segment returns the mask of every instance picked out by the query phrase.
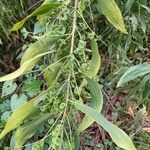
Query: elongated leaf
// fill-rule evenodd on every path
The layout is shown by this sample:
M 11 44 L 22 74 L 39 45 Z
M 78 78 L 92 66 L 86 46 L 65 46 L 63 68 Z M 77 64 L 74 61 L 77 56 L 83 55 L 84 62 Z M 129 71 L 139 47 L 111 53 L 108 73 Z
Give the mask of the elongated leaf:
M 129 10 L 130 12 L 130 10 L 133 5 L 135 1 L 136 0 L 128 0 L 126 4 L 125 11 L 126 14 Z
M 54 80 L 55 80 L 60 69 L 62 64 L 58 62 L 59 63 L 54 63 L 49 65 L 43 72 L 43 75 L 45 80 L 49 86 L 51 86 Z
M 34 63 L 36 62 L 34 61 L 41 57 L 47 54 L 52 53 L 50 52 L 45 52 L 47 53 L 43 53 L 36 56 L 30 60 L 26 61 L 19 69 L 14 72 L 9 74 L 5 76 L 0 78 L 0 82 L 11 80 L 12 80 L 24 74 L 28 71 L 30 71 L 28 70 L 32 68 L 30 68 L 32 63 L 33 66 L 33 64 L 36 65 Z
M 43 97 L 44 96 L 47 94 L 47 90 L 44 91 L 39 95 L 28 102 L 26 102 L 26 103 L 22 105 L 13 112 L 9 118 L 7 123 L 5 127 L 1 133 L 0 135 L 0 139 L 1 139 L 8 133 L 19 126 L 29 115 L 37 110 L 37 107 L 39 102 Z
M 21 66 L 26 62 L 31 59 L 38 55 L 49 51 L 52 50 L 53 46 L 54 48 L 55 43 L 58 38 L 58 36 L 56 36 L 53 38 L 51 37 L 52 35 L 51 31 L 50 33 L 45 34 L 34 43 L 32 44 L 31 45 L 26 51 L 22 57 L 21 62 Z M 28 71 L 32 70 L 33 67 L 37 64 L 40 59 L 40 57 L 37 58 L 31 63 L 30 64 L 28 67 Z
M 11 30 L 12 31 L 16 31 L 20 29 L 28 19 L 34 16 L 41 15 L 48 12 L 48 11 L 52 11 L 60 6 L 62 4 L 56 3 L 50 3 L 52 4 L 48 3 L 50 4 L 43 4 L 39 7 L 32 13 L 26 17 L 26 18 L 19 22 L 15 24 Z
M 87 115 L 91 118 L 93 119 L 107 131 L 115 144 L 121 148 L 125 149 L 126 150 L 136 150 L 136 149 L 130 137 L 122 130 L 115 125 L 110 122 L 104 117 L 95 110 L 79 102 L 72 102 L 75 107 Z
M 98 6 L 100 10 L 106 17 L 111 24 L 112 22 L 112 25 L 122 32 L 125 33 L 127 33 L 127 30 L 126 32 L 124 21 L 121 13 L 120 10 L 114 0 L 97 0 L 98 2 Z
M 78 9 L 81 14 L 85 9 L 86 7 L 86 0 L 80 0 L 78 4 Z
M 100 69 L 101 65 L 101 57 L 99 53 L 97 41 L 96 43 L 96 39 L 91 39 L 91 43 L 92 57 L 89 65 L 89 69 L 87 70 L 86 75 L 87 77 L 93 79 L 91 78 L 95 77 Z M 87 82 L 84 78 L 80 86 L 80 88 L 81 90 L 83 86 L 84 87 L 87 83 Z
M 132 67 L 128 70 L 127 70 L 123 76 L 121 78 L 118 83 L 117 87 L 121 86 L 126 83 L 137 78 L 138 77 L 145 75 L 148 73 L 150 73 L 150 64 L 144 63 L 146 64 L 140 64 Z
M 95 81 L 91 79 L 87 79 L 91 95 L 91 107 L 96 110 L 96 111 L 101 112 L 103 104 L 103 97 L 99 84 Z M 79 124 L 78 131 L 78 133 L 80 133 L 90 126 L 90 125 L 95 121 L 88 116 L 86 116 L 82 119 L 84 120 L 80 123 L 82 124 Z
M 144 9 L 148 11 L 149 14 L 150 12 L 150 7 L 149 7 L 145 5 L 140 4 L 140 6 L 144 8 Z
M 98 72 L 100 68 L 101 64 L 101 58 L 99 53 L 98 46 L 96 40 L 97 39 L 92 39 L 91 42 L 92 56 L 89 68 L 87 75 L 89 78 L 93 78 Z
M 33 120 L 33 121 L 19 127 L 16 132 L 15 135 L 15 147 L 18 148 L 22 146 L 29 138 L 33 136 L 38 129 L 50 116 L 50 114 L 46 114 L 42 115 L 39 115 L 36 120 Z
M 36 141 L 35 143 L 32 143 L 32 150 L 44 150 L 44 140 L 38 140 L 40 141 Z

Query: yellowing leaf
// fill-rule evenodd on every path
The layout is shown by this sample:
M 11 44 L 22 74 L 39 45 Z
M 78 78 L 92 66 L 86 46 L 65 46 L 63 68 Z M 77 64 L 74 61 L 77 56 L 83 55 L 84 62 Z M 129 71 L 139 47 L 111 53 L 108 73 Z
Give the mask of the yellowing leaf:
M 34 57 L 38 55 L 49 51 L 52 50 L 53 46 L 54 48 L 55 43 L 58 38 L 58 35 L 56 38 L 56 35 L 54 39 L 54 36 L 52 39 L 51 35 L 52 36 L 51 32 L 49 33 L 48 33 L 39 38 L 35 43 L 31 44 L 22 57 L 21 62 L 21 66 L 26 62 L 29 60 L 33 59 Z M 31 69 L 37 64 L 40 59 L 40 57 L 39 57 L 35 59 L 34 60 L 28 67 L 28 70 L 27 71 L 33 70 Z
M 47 53 L 43 53 L 36 56 L 30 60 L 29 60 L 24 63 L 23 64 L 19 69 L 14 72 L 9 74 L 5 76 L 0 78 L 0 82 L 11 80 L 12 80 L 18 77 L 27 72 L 30 68 L 28 68 L 32 65 L 30 64 L 34 65 L 32 64 L 36 62 L 34 61 L 41 57 L 47 54 L 51 53 L 53 52 L 45 52 Z
M 125 13 L 129 12 L 133 5 L 135 1 L 136 0 L 127 0 L 126 6 L 125 9 Z
M 85 9 L 86 7 L 86 0 L 80 0 L 78 4 L 78 9 L 81 14 Z
M 127 70 L 123 76 L 121 78 L 118 83 L 117 87 L 121 86 L 126 83 L 137 78 L 138 77 L 145 75 L 148 73 L 150 73 L 150 64 L 146 63 L 144 64 L 140 64 L 132 67 L 128 70 Z
M 8 133 L 19 126 L 29 115 L 37 110 L 37 108 L 39 101 L 42 101 L 40 100 L 44 98 L 43 97 L 48 93 L 46 92 L 50 89 L 48 89 L 44 91 L 39 95 L 28 102 L 26 102 L 26 103 L 22 105 L 13 112 L 9 118 L 7 123 L 5 127 L 1 133 L 0 135 L 0 139 L 1 139 Z
M 91 79 L 87 79 L 91 95 L 91 107 L 96 110 L 96 111 L 101 112 L 103 104 L 103 96 L 100 88 L 98 83 L 95 81 Z M 93 119 L 86 115 L 83 119 L 81 123 L 80 125 L 79 123 L 78 132 L 79 133 L 80 133 L 90 126 L 94 121 Z
M 48 12 L 48 11 L 52 11 L 57 8 L 57 7 L 61 5 L 62 4 L 56 3 L 50 3 L 52 4 L 48 3 L 50 4 L 43 4 L 39 7 L 32 13 L 26 17 L 26 18 L 19 22 L 15 24 L 11 30 L 12 31 L 16 31 L 20 29 L 24 24 L 27 20 L 28 19 L 34 16 L 41 15 Z
M 119 30 L 124 33 L 127 33 L 122 15 L 119 8 L 118 7 L 115 1 L 113 0 L 97 0 L 98 2 L 98 6 L 101 11 L 106 17 L 111 24 Z
M 126 150 L 136 150 L 136 149 L 130 137 L 122 130 L 115 125 L 110 122 L 98 112 L 92 108 L 82 104 L 83 103 L 77 102 L 72 102 L 75 107 L 90 117 L 90 118 L 94 120 L 106 130 L 109 134 L 115 144 L 121 148 L 125 149 Z
M 35 133 L 38 129 L 50 116 L 50 114 L 46 114 L 42 115 L 38 115 L 35 121 L 34 119 L 33 121 L 23 125 L 18 128 L 15 134 L 15 148 L 18 148 L 22 146 L 26 141 L 27 140 L 35 134 Z

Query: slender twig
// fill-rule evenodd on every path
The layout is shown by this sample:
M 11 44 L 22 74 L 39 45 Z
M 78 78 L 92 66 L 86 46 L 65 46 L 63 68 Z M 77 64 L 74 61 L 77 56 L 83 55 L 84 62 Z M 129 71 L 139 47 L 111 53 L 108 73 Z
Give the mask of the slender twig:
M 72 34 L 71 42 L 70 55 L 74 54 L 73 53 L 74 46 L 75 34 L 77 23 L 76 25 L 77 19 L 77 10 L 78 0 L 75 0 L 74 8 L 73 23 L 72 28 L 72 32 L 71 36 Z M 67 111 L 67 105 L 69 100 L 69 96 L 70 84 L 71 72 L 68 77 L 68 83 L 67 92 L 66 101 L 66 105 L 64 113 L 61 121 L 63 125 Z
M 110 104 L 110 105 L 115 111 L 115 108 L 112 103 L 109 97 L 103 89 L 102 90 L 103 94 L 105 95 L 107 99 Z
M 75 0 L 74 11 L 73 21 L 72 30 L 72 37 L 71 42 L 70 55 L 74 54 L 73 53 L 74 46 L 75 34 L 77 23 L 77 8 L 78 0 Z
M 45 0 L 41 0 L 39 1 L 34 4 L 29 8 L 27 9 L 26 13 L 30 10 L 38 5 L 44 1 Z

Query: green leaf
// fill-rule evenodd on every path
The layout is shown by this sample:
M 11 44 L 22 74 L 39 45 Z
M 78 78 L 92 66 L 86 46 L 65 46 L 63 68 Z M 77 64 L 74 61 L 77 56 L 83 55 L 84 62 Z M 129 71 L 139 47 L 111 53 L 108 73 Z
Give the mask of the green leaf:
M 96 39 L 92 38 L 94 39 L 91 39 L 91 43 L 92 57 L 90 61 L 89 67 L 86 72 L 86 77 L 91 78 L 91 79 L 96 76 L 99 70 L 100 70 L 101 64 L 101 57 L 99 53 L 97 41 L 96 43 Z M 83 87 L 87 84 L 87 83 L 88 82 L 84 79 L 81 84 L 80 87 L 80 91 L 82 88 Z
M 96 39 L 91 39 L 91 43 L 92 57 L 89 65 L 89 69 L 87 75 L 90 79 L 91 78 L 95 77 L 99 70 L 101 65 L 101 59 L 98 48 L 98 43 L 97 45 Z
M 140 4 L 141 7 L 148 11 L 149 14 L 150 12 L 150 7 L 149 7 L 145 5 Z
M 86 0 L 80 0 L 78 4 L 78 8 L 80 13 L 81 13 L 85 10 L 86 6 Z
M 36 79 L 32 77 L 31 78 L 27 77 L 29 78 L 25 81 L 24 82 L 22 89 L 23 91 L 27 93 L 27 96 L 28 94 L 31 98 L 32 97 L 38 94 L 41 88 L 42 81 L 40 80 L 36 80 Z
M 125 149 L 126 150 L 136 150 L 135 146 L 134 146 L 132 141 L 130 137 L 122 130 L 115 125 L 110 122 L 104 117 L 95 110 L 79 102 L 72 102 L 75 107 L 87 115 L 94 120 L 106 130 L 109 134 L 115 144 L 121 148 Z
M 45 115 L 41 115 L 37 116 L 37 119 L 32 121 L 32 122 L 27 123 L 24 125 L 20 126 L 17 130 L 15 134 L 15 148 L 19 148 L 20 147 L 31 137 L 32 137 L 39 128 L 50 116 L 50 114 L 43 114 Z
M 5 76 L 0 78 L 0 82 L 11 80 L 12 80 L 24 74 L 29 71 L 29 68 L 31 71 L 31 66 L 32 68 L 34 64 L 35 65 L 34 63 L 36 62 L 34 61 L 45 55 L 50 53 L 52 52 L 47 52 L 45 53 L 40 54 L 29 60 L 24 63 L 23 64 L 19 69 L 14 72 L 9 74 Z
M 36 141 L 35 143 L 32 143 L 32 150 L 44 150 L 44 140 L 38 140 L 40 141 Z
M 7 123 L 5 127 L 1 133 L 0 135 L 0 139 L 1 139 L 8 133 L 19 126 L 29 115 L 37 110 L 38 103 L 44 98 L 47 93 L 47 90 L 50 90 L 48 89 L 44 91 L 36 97 L 31 100 L 30 101 L 25 103 L 18 108 L 13 112 L 9 118 Z
M 51 50 L 55 45 L 56 41 L 58 38 L 58 36 L 56 36 L 52 38 L 52 36 L 54 36 L 52 32 L 49 32 L 45 34 L 40 37 L 39 38 L 36 42 L 30 45 L 28 49 L 27 49 L 22 57 L 21 62 L 21 66 L 26 62 L 29 60 L 33 59 L 36 56 L 43 53 L 51 51 Z M 40 58 L 39 56 L 38 58 L 34 59 L 34 61 L 28 66 L 28 70 L 27 71 L 33 70 L 31 69 L 34 68 L 35 65 L 39 62 Z
M 115 1 L 113 0 L 97 0 L 98 2 L 98 6 L 101 12 L 105 15 L 108 20 L 113 26 L 119 30 L 124 33 L 127 33 L 124 22 L 122 15 L 119 8 L 118 7 Z
M 12 95 L 10 103 L 11 107 L 11 110 L 14 111 L 19 107 L 22 105 L 27 102 L 27 96 L 23 94 L 19 95 L 16 94 Z
M 91 95 L 91 101 L 92 99 L 91 103 L 91 107 L 96 110 L 96 111 L 101 112 L 103 104 L 103 97 L 99 84 L 95 81 L 91 79 L 87 79 Z M 90 126 L 90 125 L 95 121 L 88 116 L 85 116 L 82 121 L 80 125 L 79 123 L 78 132 L 79 133 L 80 133 Z
M 126 83 L 139 77 L 148 74 L 146 73 L 150 73 L 150 64 L 146 63 L 144 64 L 140 64 L 132 67 L 128 70 L 127 70 L 123 76 L 121 78 L 118 83 L 117 87 L 121 86 Z
M 129 12 L 133 5 L 135 1 L 136 0 L 128 0 L 126 4 L 125 11 L 125 13 Z
M 57 3 L 52 3 L 50 4 L 43 4 L 39 7 L 32 13 L 26 17 L 26 18 L 19 22 L 15 24 L 11 30 L 12 31 L 16 31 L 20 29 L 28 19 L 34 16 L 41 15 L 47 13 L 48 11 L 52 11 L 59 7 L 61 4 Z
M 11 114 L 11 111 L 5 111 L 1 116 L 1 123 L 4 124 L 6 123 Z
M 62 64 L 58 62 L 59 63 L 54 63 L 49 65 L 43 72 L 43 75 L 45 80 L 49 86 L 51 86 L 54 80 L 55 80 L 60 69 Z
M 150 77 L 149 79 L 145 84 L 142 95 L 142 99 L 144 100 L 148 98 L 150 95 Z
M 2 89 L 2 97 L 12 94 L 16 89 L 17 88 L 17 84 L 15 82 L 11 81 L 8 81 L 4 82 Z

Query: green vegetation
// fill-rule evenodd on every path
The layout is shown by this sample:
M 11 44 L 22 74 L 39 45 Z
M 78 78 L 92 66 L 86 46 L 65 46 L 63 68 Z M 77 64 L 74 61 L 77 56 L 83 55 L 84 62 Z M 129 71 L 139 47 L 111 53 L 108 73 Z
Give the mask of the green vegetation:
M 1 12 L 0 13 L 0 38 L 1 66 L 0 73 L 1 91 L 0 112 L 1 116 L 0 121 L 0 149 L 27 150 L 98 150 L 150 150 L 150 53 L 150 2 L 147 0 L 99 0 L 65 0 L 25 1 L 15 0 L 13 3 L 2 0 L 0 3 Z

